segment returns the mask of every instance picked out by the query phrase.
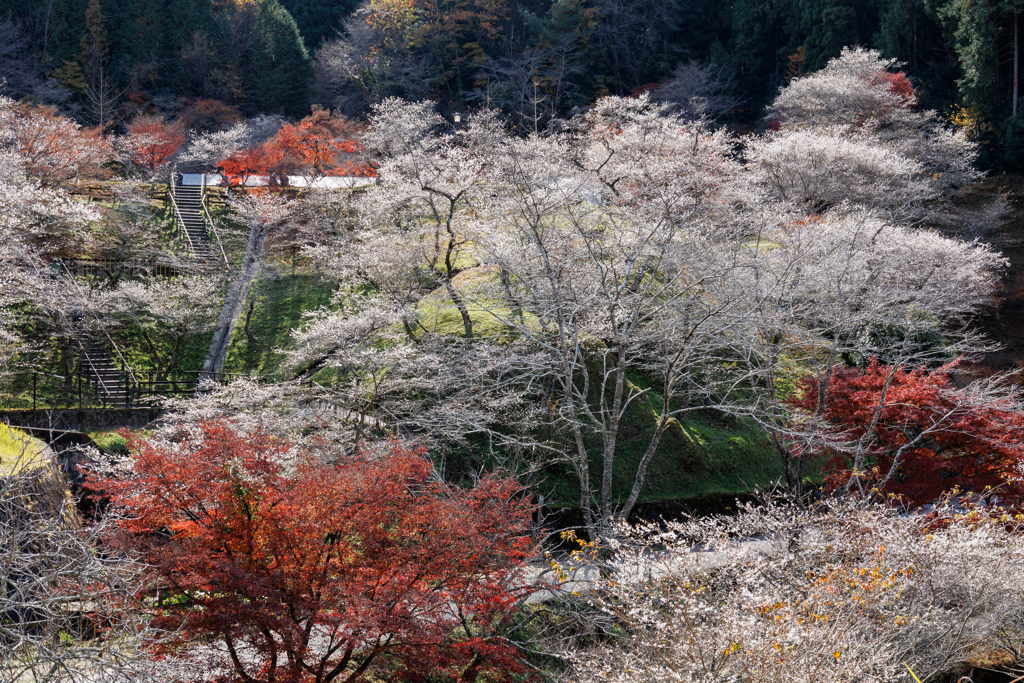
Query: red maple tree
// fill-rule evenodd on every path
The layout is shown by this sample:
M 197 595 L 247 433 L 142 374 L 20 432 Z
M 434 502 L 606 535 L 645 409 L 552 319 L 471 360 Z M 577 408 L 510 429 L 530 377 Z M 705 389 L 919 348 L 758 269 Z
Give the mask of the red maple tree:
M 195 643 L 221 643 L 230 679 L 254 682 L 421 680 L 434 675 L 465 681 L 506 681 L 523 672 L 512 646 L 497 634 L 515 610 L 517 600 L 530 591 L 519 580 L 523 562 L 533 546 L 527 537 L 531 508 L 516 497 L 516 483 L 490 476 L 469 490 L 450 487 L 431 477 L 431 466 L 421 453 L 394 442 L 381 457 L 364 456 L 327 466 L 310 455 L 299 455 L 297 464 L 283 467 L 290 446 L 262 431 L 243 435 L 227 421 L 209 421 L 176 442 L 129 440 L 134 457 L 130 478 L 101 478 L 92 484 L 119 513 L 120 541 L 138 552 L 149 565 L 163 600 L 153 608 L 154 624 L 175 633 L 158 647 L 164 654 Z
M 808 455 L 828 456 L 831 484 L 844 485 L 855 476 L 866 489 L 877 488 L 880 492 L 898 494 L 913 506 L 927 503 L 954 489 L 981 493 L 991 486 L 1004 504 L 1019 505 L 1024 498 L 1024 489 L 1018 481 L 1024 461 L 1024 414 L 1014 399 L 974 388 L 958 388 L 950 376 L 956 362 L 934 369 L 887 366 L 874 359 L 864 368 L 838 368 L 830 379 L 824 421 L 833 441 L 853 444 L 845 448 L 830 447 Z M 818 390 L 813 378 L 805 381 L 796 405 L 811 413 L 818 406 Z
M 896 73 L 888 72 L 882 72 L 881 77 L 886 89 L 902 98 L 904 102 L 904 107 L 910 107 L 916 104 L 916 94 L 913 85 L 904 72 L 901 71 Z
M 280 176 L 291 174 L 315 178 L 330 176 L 353 176 L 376 177 L 376 170 L 365 160 L 362 146 L 354 139 L 357 129 L 349 121 L 331 116 L 329 110 L 315 109 L 312 114 L 293 124 L 285 124 L 274 137 L 257 147 L 241 151 L 222 161 L 219 166 L 233 184 L 244 184 L 248 178 L 255 175 Z
M 128 134 L 122 138 L 121 142 L 131 154 L 133 162 L 153 172 L 169 161 L 185 142 L 187 138 L 184 128 L 180 123 L 168 123 L 158 116 L 138 116 L 128 127 Z
M 232 186 L 244 186 L 252 176 L 272 176 L 279 173 L 282 157 L 281 150 L 269 141 L 258 146 L 238 151 L 220 162 L 217 166 L 225 175 Z

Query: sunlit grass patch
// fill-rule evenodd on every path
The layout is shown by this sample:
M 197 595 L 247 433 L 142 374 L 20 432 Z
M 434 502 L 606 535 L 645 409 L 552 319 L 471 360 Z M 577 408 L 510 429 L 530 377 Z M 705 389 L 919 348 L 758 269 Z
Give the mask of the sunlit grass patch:
M 536 330 L 537 318 L 524 311 L 521 318 L 503 299 L 498 268 L 494 266 L 480 266 L 463 271 L 454 277 L 452 283 L 453 287 L 462 298 L 473 324 L 474 335 L 499 341 L 507 341 L 516 335 L 515 326 L 525 326 Z M 418 304 L 419 322 L 429 333 L 459 336 L 465 335 L 465 329 L 460 312 L 444 287 L 440 287 L 423 297 Z
M 238 324 L 233 333 L 224 368 L 226 372 L 251 374 L 275 380 L 287 379 L 290 373 L 285 356 L 278 350 L 293 348 L 292 331 L 302 325 L 306 313 L 331 304 L 335 284 L 316 273 L 302 268 L 296 274 L 285 273 L 257 280 L 254 284 Z M 252 305 L 251 317 L 247 336 L 245 324 Z
M 98 447 L 109 453 L 128 454 L 127 442 L 119 431 L 101 431 L 97 432 L 90 432 L 88 435 Z
M 43 461 L 43 455 L 46 445 L 41 441 L 20 430 L 4 425 L 0 425 L 0 476 L 14 474 L 38 467 Z

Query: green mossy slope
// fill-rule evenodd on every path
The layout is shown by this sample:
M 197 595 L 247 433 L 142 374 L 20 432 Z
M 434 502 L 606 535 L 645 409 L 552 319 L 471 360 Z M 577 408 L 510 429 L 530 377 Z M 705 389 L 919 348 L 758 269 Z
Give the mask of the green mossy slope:
M 298 269 L 258 279 L 253 285 L 231 339 L 224 367 L 224 372 L 255 375 L 268 380 L 282 380 L 290 377 L 285 356 L 276 350 L 290 348 L 292 343 L 290 333 L 294 329 L 302 326 L 304 314 L 330 304 L 335 286 L 316 273 Z

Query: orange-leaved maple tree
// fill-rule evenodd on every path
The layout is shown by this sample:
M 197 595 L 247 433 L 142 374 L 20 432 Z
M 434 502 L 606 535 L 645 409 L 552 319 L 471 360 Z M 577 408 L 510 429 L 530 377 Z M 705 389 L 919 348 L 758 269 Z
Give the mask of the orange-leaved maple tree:
M 313 113 L 295 124 L 285 124 L 277 133 L 274 142 L 292 166 L 291 170 L 316 177 L 331 175 L 344 175 L 349 156 L 360 151 L 359 145 L 355 141 L 345 137 L 351 133 L 352 126 L 345 120 L 333 117 L 325 109 L 315 109 Z
M 170 161 L 186 141 L 187 135 L 181 123 L 168 123 L 158 116 L 143 115 L 138 117 L 127 126 L 128 134 L 121 139 L 121 144 L 130 152 L 133 162 L 153 172 Z
M 244 186 L 252 176 L 274 175 L 279 173 L 282 158 L 281 150 L 268 141 L 258 146 L 241 150 L 224 159 L 219 163 L 218 168 L 227 177 L 230 184 L 234 186 Z
M 838 444 L 805 455 L 827 456 L 832 485 L 855 485 L 866 490 L 899 495 L 912 506 L 930 502 L 955 489 L 977 493 L 994 492 L 1003 504 L 1018 506 L 1024 499 L 1024 489 L 1020 481 L 1024 459 L 1024 413 L 1014 397 L 983 382 L 959 388 L 949 376 L 958 363 L 954 362 L 932 370 L 921 367 L 889 366 L 872 359 L 866 367 L 836 369 L 829 383 L 823 426 L 815 427 L 832 433 L 816 437 L 813 442 Z M 812 414 L 818 405 L 818 390 L 813 378 L 804 382 L 796 405 Z
M 263 431 L 241 433 L 224 420 L 204 422 L 174 442 L 130 439 L 133 456 L 130 476 L 95 478 L 90 485 L 108 498 L 121 532 L 113 541 L 129 545 L 151 568 L 154 585 L 165 598 L 153 606 L 153 624 L 174 634 L 157 646 L 168 657 L 209 644 L 210 659 L 221 655 L 221 680 L 299 682 L 412 680 L 521 681 L 523 669 L 512 646 L 501 635 L 521 598 L 532 591 L 522 579 L 523 562 L 534 546 L 527 535 L 531 510 L 511 480 L 488 476 L 472 489 L 453 488 L 431 476 L 431 466 L 422 453 L 393 442 L 384 454 L 348 458 L 329 466 L 311 455 L 291 452 L 288 445 Z
M 18 150 L 24 157 L 28 174 L 38 179 L 45 186 L 51 187 L 60 185 L 74 179 L 106 178 L 109 174 L 102 166 L 110 159 L 110 148 L 98 129 L 85 128 L 57 112 L 56 107 L 19 105 L 14 108 L 14 120 L 9 122 Z
M 346 120 L 332 116 L 327 109 L 315 109 L 312 114 L 293 124 L 284 124 L 274 137 L 257 147 L 240 151 L 221 161 L 219 167 L 233 184 L 244 184 L 249 177 L 256 175 L 278 176 L 287 175 L 301 175 L 311 179 L 329 176 L 349 176 L 376 177 L 376 169 L 365 160 L 363 147 L 354 139 L 357 128 Z

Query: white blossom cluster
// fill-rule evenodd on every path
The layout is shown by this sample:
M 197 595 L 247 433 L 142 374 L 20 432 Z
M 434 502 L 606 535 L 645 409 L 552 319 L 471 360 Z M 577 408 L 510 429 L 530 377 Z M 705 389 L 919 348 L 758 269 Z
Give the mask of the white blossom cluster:
M 578 598 L 576 611 L 562 607 L 564 629 L 548 632 L 549 642 L 568 666 L 567 679 L 581 682 L 728 681 L 833 683 L 911 681 L 910 669 L 923 681 L 974 656 L 1016 655 L 1023 634 L 1024 614 L 1019 598 L 1024 586 L 1024 545 L 1019 542 L 1021 519 L 982 513 L 956 514 L 952 508 L 939 508 L 930 516 L 905 515 L 884 506 L 868 507 L 835 501 L 811 509 L 777 502 L 742 506 L 736 516 L 690 520 L 641 530 L 624 529 L 604 576 Z M 598 561 L 590 548 L 576 555 L 576 562 Z
M 934 111 L 917 111 L 913 91 L 905 92 L 894 86 L 898 76 L 890 71 L 898 65 L 875 51 L 861 48 L 846 48 L 820 71 L 794 80 L 782 89 L 770 108 L 780 132 L 755 141 L 750 160 L 767 167 L 765 180 L 771 191 L 784 199 L 806 202 L 814 209 L 827 208 L 844 199 L 904 217 L 922 213 L 922 203 L 982 177 L 972 165 L 977 155 L 974 143 L 941 123 Z

